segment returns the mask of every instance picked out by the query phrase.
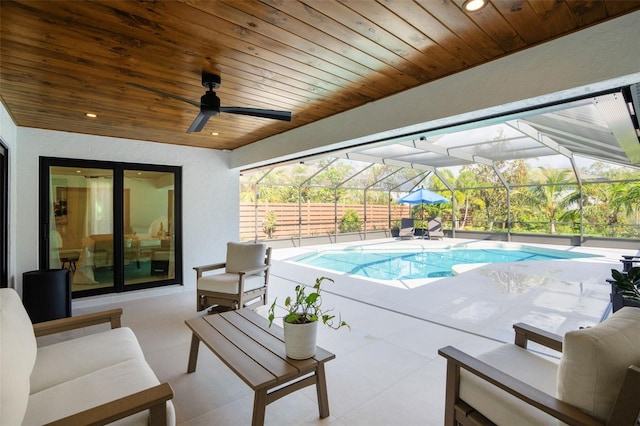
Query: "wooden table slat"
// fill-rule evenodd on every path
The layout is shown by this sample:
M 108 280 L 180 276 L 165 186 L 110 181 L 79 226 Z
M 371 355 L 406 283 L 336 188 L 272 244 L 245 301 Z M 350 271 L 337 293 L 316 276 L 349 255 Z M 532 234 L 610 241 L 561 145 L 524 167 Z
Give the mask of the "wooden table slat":
M 268 320 L 254 311 L 249 309 L 243 309 L 235 311 L 228 312 L 244 317 L 248 321 L 258 327 L 262 329 L 279 340 L 284 342 L 284 332 L 281 326 L 275 326 L 269 327 Z
M 285 361 L 272 351 L 255 340 L 257 336 L 264 333 L 259 329 L 254 327 L 253 333 L 249 336 L 221 315 L 212 315 L 205 318 L 207 322 L 213 326 L 218 332 L 224 336 L 240 350 L 255 361 L 259 365 L 270 372 L 277 377 L 279 382 L 285 382 L 300 375 L 300 370 L 293 365 Z
M 248 385 L 254 390 L 265 386 L 266 385 L 270 386 L 278 383 L 277 378 L 267 370 L 256 364 L 254 360 L 252 359 L 232 344 L 221 334 L 200 318 L 189 320 L 185 322 L 204 344 L 214 353 Z

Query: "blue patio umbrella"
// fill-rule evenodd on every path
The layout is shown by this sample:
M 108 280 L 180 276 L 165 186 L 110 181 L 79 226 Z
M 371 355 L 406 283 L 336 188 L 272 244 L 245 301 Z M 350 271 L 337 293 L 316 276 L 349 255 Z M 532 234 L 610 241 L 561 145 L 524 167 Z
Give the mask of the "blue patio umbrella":
M 449 200 L 441 195 L 427 189 L 421 186 L 421 187 L 411 192 L 405 196 L 398 199 L 397 203 L 418 204 L 435 204 L 440 203 L 449 202 Z M 422 219 L 420 220 L 424 221 L 424 211 L 425 210 L 421 209 Z

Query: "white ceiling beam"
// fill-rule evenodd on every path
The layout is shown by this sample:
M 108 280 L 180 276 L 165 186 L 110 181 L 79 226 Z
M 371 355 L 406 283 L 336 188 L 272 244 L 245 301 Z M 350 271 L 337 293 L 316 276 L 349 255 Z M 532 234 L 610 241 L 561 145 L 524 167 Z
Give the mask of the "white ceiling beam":
M 481 156 L 477 156 L 469 153 L 463 152 L 456 153 L 451 150 L 446 148 L 427 141 L 428 140 L 414 140 L 413 143 L 416 148 L 421 149 L 425 151 L 432 152 L 443 155 L 472 162 L 475 162 L 488 165 L 492 164 L 491 160 Z M 457 149 L 458 147 L 454 148 Z
M 616 150 L 622 153 L 623 151 L 619 146 L 615 146 L 596 140 L 577 135 L 544 125 L 539 124 L 535 122 L 535 127 L 564 137 L 569 140 L 579 141 L 603 148 L 609 150 Z M 524 120 L 519 120 L 526 123 L 526 119 Z
M 421 170 L 429 171 L 433 171 L 435 168 L 431 166 L 421 164 L 398 160 L 392 159 L 386 159 L 370 155 L 361 154 L 356 152 L 347 153 L 345 158 L 352 160 L 359 161 L 375 163 L 379 164 L 390 165 Z
M 541 133 L 523 120 L 508 121 L 505 124 L 547 147 L 560 154 L 570 159 L 572 153 L 570 150 L 562 146 L 549 137 Z

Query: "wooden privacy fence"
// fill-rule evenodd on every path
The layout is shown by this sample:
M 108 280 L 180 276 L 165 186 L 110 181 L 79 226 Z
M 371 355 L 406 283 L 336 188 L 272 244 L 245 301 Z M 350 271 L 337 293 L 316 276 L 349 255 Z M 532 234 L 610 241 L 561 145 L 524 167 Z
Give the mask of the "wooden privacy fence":
M 293 203 L 240 203 L 240 240 L 254 240 L 256 234 L 258 239 L 273 238 L 277 239 L 303 236 L 312 236 L 332 234 L 341 232 L 340 223 L 347 210 L 356 211 L 361 224 L 360 231 L 370 231 L 388 229 L 390 221 L 398 220 L 404 217 L 409 217 L 410 205 L 391 204 L 391 218 L 389 218 L 389 205 L 366 205 L 366 223 L 365 219 L 365 206 L 361 204 L 305 203 L 300 204 Z M 268 227 L 269 223 L 273 223 L 271 236 Z M 269 221 L 269 217 L 276 220 Z

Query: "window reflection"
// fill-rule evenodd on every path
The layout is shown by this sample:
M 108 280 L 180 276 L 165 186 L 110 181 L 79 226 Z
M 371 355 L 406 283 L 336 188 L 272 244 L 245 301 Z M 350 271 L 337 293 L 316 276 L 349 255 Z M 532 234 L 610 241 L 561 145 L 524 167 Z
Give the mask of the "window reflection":
M 113 243 L 113 174 L 112 170 L 96 169 L 79 169 L 67 167 L 51 167 L 51 185 L 53 221 L 56 225 L 50 228 L 50 267 L 54 268 L 65 267 L 72 272 L 72 291 L 78 291 L 99 288 L 112 287 L 114 282 L 113 269 L 114 262 Z
M 173 225 L 174 221 L 174 173 L 136 170 L 125 170 L 124 175 L 124 242 L 125 264 L 124 269 L 125 285 L 175 278 L 175 254 Z

